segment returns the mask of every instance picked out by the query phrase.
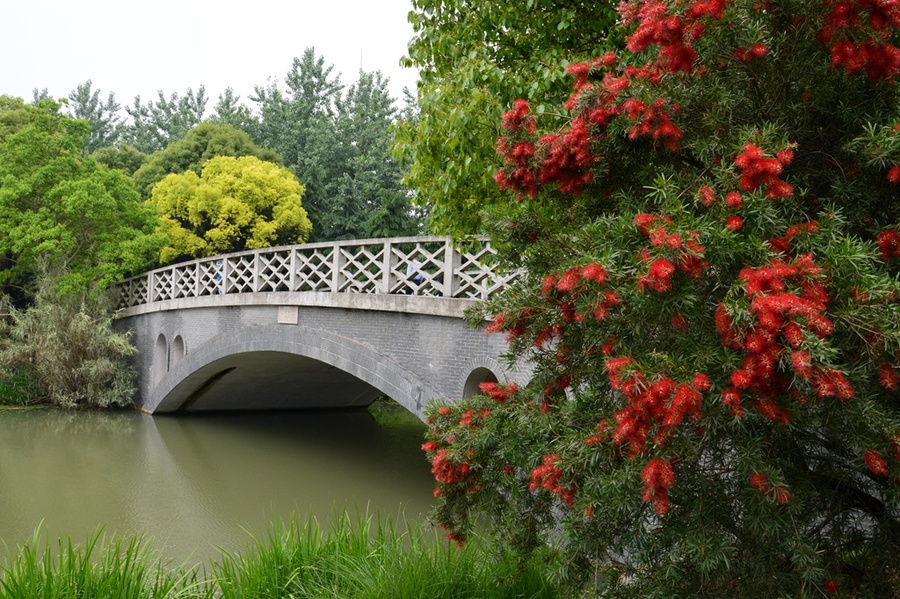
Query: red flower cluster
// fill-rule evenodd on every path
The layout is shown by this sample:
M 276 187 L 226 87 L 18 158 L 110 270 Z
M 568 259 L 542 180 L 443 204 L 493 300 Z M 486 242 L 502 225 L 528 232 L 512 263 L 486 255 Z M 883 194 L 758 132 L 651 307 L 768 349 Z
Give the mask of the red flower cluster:
M 539 172 L 540 181 L 544 184 L 556 184 L 560 192 L 577 196 L 582 192 L 583 188 L 593 180 L 593 174 L 588 168 L 596 159 L 590 152 L 589 145 L 590 139 L 587 124 L 582 118 L 576 118 L 571 121 L 570 129 L 561 135 L 550 134 L 540 137 L 539 144 L 545 149 Z
M 534 117 L 530 112 L 530 107 L 526 100 L 518 99 L 513 103 L 513 108 L 502 115 L 501 125 L 504 129 L 517 133 L 525 131 L 531 134 L 535 134 L 537 130 L 537 125 Z
M 661 140 L 668 150 L 674 152 L 679 149 L 679 141 L 683 134 L 682 130 L 671 121 L 671 113 L 678 113 L 678 105 L 673 105 L 671 111 L 665 109 L 667 101 L 663 98 L 657 98 L 653 103 L 649 105 L 635 98 L 629 98 L 622 105 L 624 113 L 630 120 L 636 122 L 628 131 L 628 139 L 635 139 L 645 136 L 651 137 L 655 140 Z
M 627 405 L 614 415 L 617 425 L 611 436 L 612 441 L 619 445 L 629 444 L 631 456 L 645 452 L 648 438 L 653 434 L 653 444 L 662 446 L 686 417 L 698 417 L 701 413 L 701 392 L 709 389 L 709 381 L 705 375 L 697 374 L 690 383 L 677 383 L 671 378 L 659 376 L 651 382 L 633 367 L 633 360 L 629 357 L 609 358 L 605 363 L 608 378 L 613 388 L 621 392 L 627 400 Z
M 900 234 L 895 230 L 890 229 L 882 232 L 876 237 L 876 242 L 878 246 L 881 257 L 884 261 L 888 261 L 895 257 L 900 256 Z
M 447 449 L 443 448 L 436 450 L 431 460 L 432 466 L 431 471 L 437 482 L 445 484 L 453 484 L 466 481 L 470 473 L 470 465 L 468 462 L 456 463 L 451 460 Z M 429 445 L 430 448 L 436 449 L 436 445 Z
M 769 199 L 774 199 L 782 197 L 790 197 L 793 193 L 793 187 L 777 177 L 783 172 L 783 167 L 789 165 L 793 159 L 793 153 L 789 148 L 779 152 L 776 158 L 766 157 L 764 151 L 753 143 L 748 142 L 744 146 L 741 153 L 735 158 L 735 164 L 742 172 L 740 182 L 741 189 L 745 191 L 755 191 L 761 187 L 765 188 L 766 194 Z
M 643 250 L 641 254 L 642 261 L 650 264 L 647 273 L 639 277 L 637 283 L 640 291 L 648 288 L 661 293 L 671 290 L 672 277 L 678 269 L 682 271 L 692 278 L 698 278 L 709 263 L 703 260 L 705 247 L 698 242 L 698 232 L 692 231 L 683 233 L 671 232 L 665 227 L 673 221 L 668 217 L 643 213 L 634 217 L 634 222 L 640 232 L 648 237 L 652 246 L 664 255 L 654 257 L 649 251 Z
M 655 511 L 661 516 L 665 515 L 669 510 L 669 504 L 668 493 L 676 480 L 669 461 L 661 458 L 652 458 L 644 468 L 641 475 L 644 485 L 643 497 L 645 501 L 652 502 Z
M 692 73 L 697 59 L 697 54 L 692 44 L 703 35 L 705 25 L 700 20 L 706 18 L 719 19 L 723 17 L 726 0 L 701 0 L 689 4 L 681 15 L 669 13 L 670 6 L 661 0 L 637 0 L 620 5 L 619 10 L 625 26 L 638 22 L 637 29 L 628 37 L 627 46 L 629 51 L 638 53 L 652 45 L 660 47 L 657 59 L 651 66 L 654 70 L 672 73 L 679 72 Z
M 601 56 L 582 63 L 570 64 L 565 68 L 565 72 L 576 77 L 573 83 L 573 89 L 577 92 L 590 86 L 588 79 L 592 71 L 598 68 L 611 66 L 615 63 L 616 57 L 614 52 L 609 52 Z
M 571 486 L 566 486 L 559 483 L 563 473 L 556 465 L 559 460 L 558 454 L 544 455 L 542 465 L 536 467 L 532 470 L 529 485 L 530 491 L 534 492 L 541 488 L 545 489 L 556 495 L 569 507 L 573 507 L 575 500 L 575 489 Z
M 501 403 L 518 393 L 519 389 L 515 384 L 511 384 L 505 387 L 493 382 L 484 382 L 479 384 L 480 391 L 497 402 Z
M 495 173 L 494 178 L 501 190 L 509 189 L 517 191 L 517 199 L 521 200 L 523 196 L 536 197 L 540 184 L 555 184 L 562 193 L 579 195 L 585 186 L 593 180 L 593 174 L 588 167 L 597 160 L 590 152 L 590 135 L 586 122 L 579 118 L 573 119 L 568 130 L 560 135 L 544 135 L 537 142 L 537 146 L 532 143 L 536 132 L 536 125 L 527 102 L 517 99 L 513 109 L 504 114 L 502 126 L 516 135 L 509 137 L 503 136 L 498 139 L 495 148 L 504 158 L 507 167 Z
M 750 304 L 749 311 L 756 318 L 756 324 L 743 332 L 734 331 L 728 311 L 721 304 L 716 310 L 716 324 L 725 345 L 741 350 L 747 354 L 741 367 L 733 372 L 730 379 L 732 387 L 723 394 L 723 400 L 737 416 L 743 414 L 740 403 L 742 393 L 750 393 L 756 398 L 754 406 L 765 418 L 784 424 L 790 420 L 789 411 L 776 405 L 773 401 L 787 391 L 790 381 L 784 376 L 780 367 L 783 357 L 788 358 L 795 376 L 810 383 L 818 396 L 847 399 L 853 396 L 853 389 L 841 370 L 813 365 L 811 357 L 804 348 L 808 333 L 825 340 L 833 331 L 833 325 L 825 315 L 828 296 L 820 280 L 822 272 L 808 253 L 791 262 L 775 259 L 763 268 L 745 268 L 740 275 Z M 792 348 L 787 354 L 786 347 Z
M 825 19 L 825 25 L 818 33 L 819 40 L 826 45 L 830 44 L 832 66 L 836 68 L 842 66 L 847 74 L 854 74 L 864 70 L 871 80 L 883 79 L 891 82 L 900 72 L 900 50 L 888 41 L 900 24 L 900 4 L 891 0 L 831 0 L 826 3 L 831 8 Z M 867 14 L 868 18 L 863 18 L 863 13 Z
M 797 237 L 803 234 L 814 235 L 820 231 L 819 224 L 815 221 L 809 221 L 804 223 L 799 223 L 789 226 L 784 236 L 769 240 L 769 244 L 772 249 L 778 252 L 786 254 L 790 252 L 792 240 Z

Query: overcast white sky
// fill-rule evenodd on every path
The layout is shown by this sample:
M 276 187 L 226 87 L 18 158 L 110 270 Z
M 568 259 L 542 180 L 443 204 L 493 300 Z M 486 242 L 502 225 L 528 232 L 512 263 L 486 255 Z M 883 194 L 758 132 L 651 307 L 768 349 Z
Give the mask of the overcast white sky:
M 401 100 L 403 86 L 415 90 L 416 72 L 397 65 L 413 33 L 406 16 L 411 9 L 411 0 L 256 0 L 241 2 L 230 0 L 153 0 L 145 3 L 128 0 L 22 0 L 3 3 L 3 33 L 0 37 L 0 94 L 19 96 L 30 102 L 33 88 L 47 89 L 52 97 L 64 97 L 89 78 L 104 99 L 111 90 L 120 104 L 130 106 L 138 93 L 144 101 L 157 98 L 157 89 L 169 94 L 205 85 L 210 108 L 228 85 L 245 101 L 255 86 L 273 78 L 282 81 L 294 58 L 310 45 L 340 72 L 344 84 L 355 82 L 360 66 L 367 71 L 380 70 L 389 78 L 392 95 Z

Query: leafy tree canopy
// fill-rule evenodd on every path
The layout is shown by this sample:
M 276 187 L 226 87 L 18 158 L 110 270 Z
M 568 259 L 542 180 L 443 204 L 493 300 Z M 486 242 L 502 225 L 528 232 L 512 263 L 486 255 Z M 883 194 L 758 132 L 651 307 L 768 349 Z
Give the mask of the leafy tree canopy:
M 122 144 L 115 146 L 109 146 L 100 148 L 90 155 L 92 159 L 113 169 L 117 169 L 132 178 L 134 173 L 144 165 L 148 158 L 146 154 L 127 144 Z
M 493 146 L 501 113 L 518 97 L 529 97 L 538 113 L 554 108 L 565 97 L 567 85 L 564 67 L 571 61 L 587 57 L 609 39 L 616 17 L 612 2 L 562 3 L 551 0 L 529 0 L 524 3 L 493 2 L 489 0 L 414 0 L 410 20 L 417 35 L 410 43 L 405 66 L 420 69 L 418 96 L 420 119 L 402 122 L 398 128 L 396 153 L 409 168 L 406 185 L 417 190 L 417 202 L 430 207 L 433 230 L 463 236 L 481 231 L 481 209 L 502 199 L 491 177 L 499 165 Z
M 154 187 L 149 204 L 158 209 L 160 220 L 159 231 L 169 237 L 169 243 L 160 252 L 160 261 L 164 263 L 228 252 L 304 242 L 308 237 L 312 226 L 301 203 L 304 188 L 287 169 L 251 156 L 237 157 L 218 156 L 205 163 L 200 176 L 190 170 L 182 174 L 170 174 Z
M 0 123 L 16 122 L 0 143 L 0 281 L 6 290 L 17 288 L 19 292 L 30 293 L 40 262 L 50 262 L 56 269 L 66 271 L 57 282 L 57 291 L 79 292 L 92 282 L 103 286 L 146 267 L 159 247 L 159 239 L 150 234 L 155 223 L 153 213 L 141 202 L 129 177 L 83 156 L 82 149 L 90 129 L 85 121 L 74 120 L 60 113 L 60 106 L 52 101 L 42 101 L 35 107 L 4 99 L 0 104 Z
M 215 156 L 254 156 L 266 162 L 280 163 L 280 157 L 271 150 L 264 149 L 254 144 L 247 133 L 226 124 L 202 123 L 191 129 L 182 139 L 172 142 L 164 149 L 154 153 L 146 161 L 134 174 L 134 181 L 142 196 L 149 199 L 153 187 L 168 174 L 180 174 L 190 170 L 199 173 L 207 161 Z
M 628 51 L 603 53 L 568 67 L 575 89 L 557 118 L 518 99 L 499 121 L 501 135 L 495 146 L 504 162 L 494 179 L 510 196 L 488 219 L 504 265 L 522 272 L 513 288 L 483 309 L 492 331 L 506 334 L 514 357 L 530 361 L 535 371 L 527 387 L 486 382 L 482 395 L 451 406 L 431 407 L 428 450 L 438 487 L 437 519 L 462 543 L 476 513 L 490 516 L 499 532 L 521 550 L 549 543 L 561 552 L 560 576 L 579 588 L 588 580 L 603 597 L 894 597 L 900 582 L 900 210 L 900 116 L 896 80 L 900 73 L 900 11 L 894 3 L 775 0 L 764 2 L 631 0 L 619 7 Z
M 32 116 L 27 106 L 22 99 L 4 95 L 0 95 L 0 144 L 10 135 L 26 127 L 31 122 Z

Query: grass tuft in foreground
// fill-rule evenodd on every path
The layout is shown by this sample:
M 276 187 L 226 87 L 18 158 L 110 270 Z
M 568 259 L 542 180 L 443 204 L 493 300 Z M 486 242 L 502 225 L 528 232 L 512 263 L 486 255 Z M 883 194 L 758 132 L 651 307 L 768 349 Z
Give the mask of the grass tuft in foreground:
M 34 535 L 31 543 L 19 547 L 11 565 L 6 566 L 0 577 L 0 599 L 56 599 L 74 597 L 89 599 L 136 599 L 167 598 L 172 599 L 210 597 L 206 583 L 197 580 L 196 570 L 176 571 L 165 569 L 159 561 L 152 559 L 146 545 L 136 536 L 127 541 L 118 539 L 108 540 L 99 532 L 92 534 L 84 545 L 73 544 L 71 540 L 59 540 L 56 548 L 48 541 L 41 546 L 38 529 Z
M 483 541 L 473 540 L 460 549 L 448 543 L 440 536 L 409 525 L 406 533 L 398 534 L 391 525 L 368 518 L 353 519 L 346 515 L 338 519 L 326 535 L 313 520 L 301 525 L 294 521 L 271 528 L 268 539 L 261 541 L 246 555 L 224 554 L 221 562 L 213 567 L 219 594 L 223 599 L 301 597 L 305 598 L 390 599 L 458 599 L 466 598 L 493 599 L 551 599 L 559 595 L 548 581 L 547 572 L 537 560 L 519 565 L 512 556 L 497 557 Z
M 266 539 L 259 539 L 244 553 L 224 552 L 207 577 L 196 569 L 170 568 L 153 558 L 142 539 L 110 540 L 95 532 L 83 546 L 60 540 L 56 546 L 48 541 L 41 546 L 38 530 L 31 543 L 19 547 L 12 562 L 0 572 L 0 599 L 56 599 L 70 596 L 88 599 L 302 599 L 557 599 L 561 595 L 549 581 L 547 569 L 538 558 L 522 564 L 511 556 L 497 555 L 488 543 L 475 538 L 460 549 L 436 534 L 407 523 L 406 532 L 398 533 L 391 524 L 372 517 L 353 517 L 343 514 L 326 533 L 315 521 L 272 524 Z

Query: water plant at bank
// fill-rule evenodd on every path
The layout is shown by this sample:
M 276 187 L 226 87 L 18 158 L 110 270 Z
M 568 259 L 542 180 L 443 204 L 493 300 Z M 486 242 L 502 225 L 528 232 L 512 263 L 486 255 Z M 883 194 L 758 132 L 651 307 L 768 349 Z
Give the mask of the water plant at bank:
M 900 172 L 900 4 L 885 0 L 770 0 L 629 0 L 618 7 L 628 52 L 597 48 L 592 60 L 567 66 L 574 90 L 557 114 L 533 111 L 526 98 L 515 102 L 499 124 L 497 184 L 509 193 L 508 202 L 487 216 L 502 263 L 523 273 L 513 287 L 474 316 L 491 318 L 490 331 L 507 336 L 512 356 L 535 365 L 529 386 L 485 384 L 482 395 L 454 405 L 430 407 L 427 450 L 437 483 L 437 517 L 453 539 L 464 544 L 476 514 L 489 514 L 499 535 L 524 553 L 551 544 L 568 556 L 561 575 L 577 588 L 592 576 L 598 595 L 622 597 L 894 597 L 900 587 Z

